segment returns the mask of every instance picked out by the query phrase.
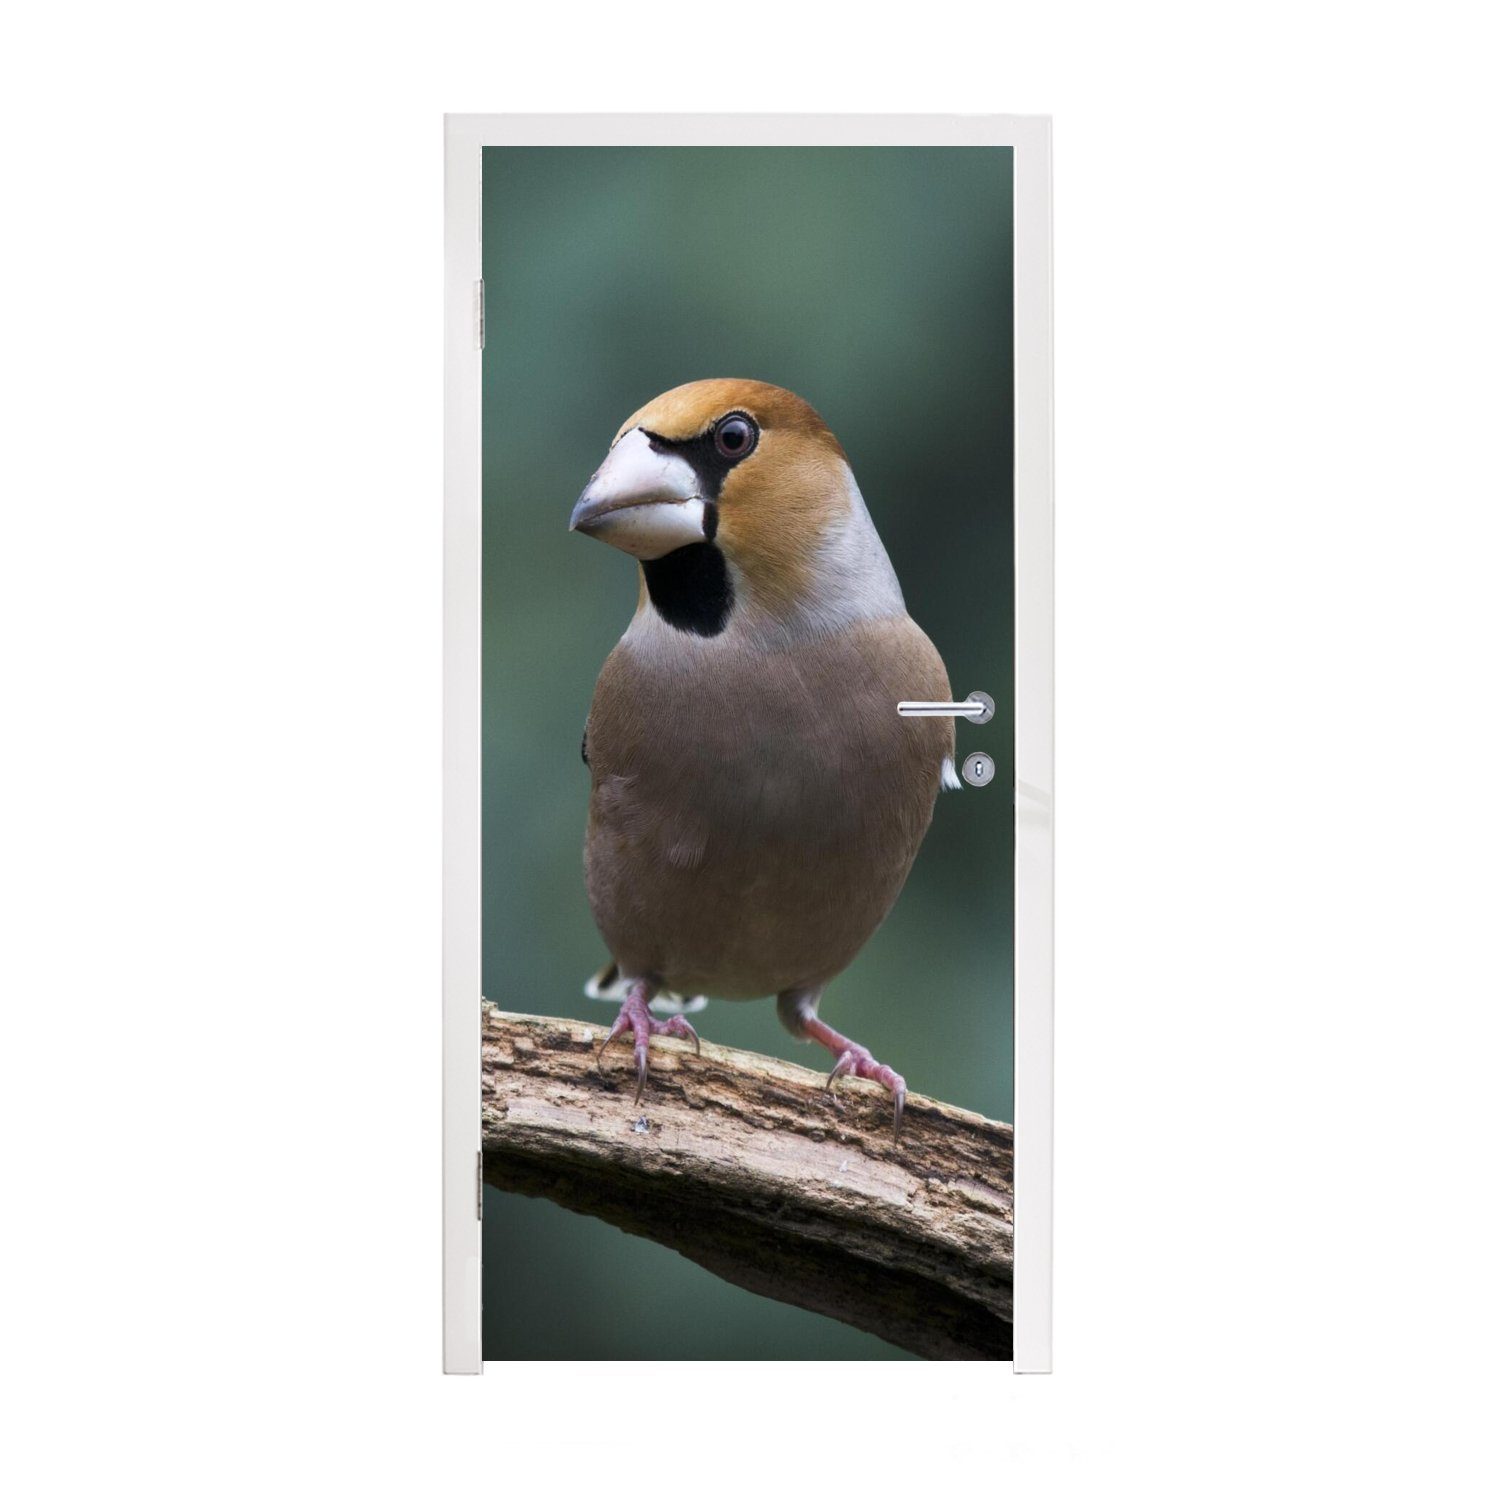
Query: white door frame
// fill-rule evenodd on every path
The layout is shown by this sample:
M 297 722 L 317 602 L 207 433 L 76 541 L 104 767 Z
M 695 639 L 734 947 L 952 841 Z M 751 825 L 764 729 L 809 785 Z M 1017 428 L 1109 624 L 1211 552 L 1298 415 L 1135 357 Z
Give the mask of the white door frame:
M 1034 1373 L 1051 1369 L 1053 1098 L 1053 426 L 1050 118 L 1013 116 L 601 115 L 449 115 L 445 121 L 445 479 L 443 1062 L 443 1368 L 452 1374 L 481 1372 L 480 1075 L 480 653 L 481 611 L 480 323 L 482 150 L 486 146 L 1008 146 L 1014 149 L 1015 627 L 1015 1164 L 1014 1369 Z

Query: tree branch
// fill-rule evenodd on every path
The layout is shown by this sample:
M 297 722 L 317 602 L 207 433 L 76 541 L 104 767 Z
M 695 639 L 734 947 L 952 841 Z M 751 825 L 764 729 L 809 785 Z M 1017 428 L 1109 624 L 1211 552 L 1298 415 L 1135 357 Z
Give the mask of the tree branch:
M 618 1042 L 599 1068 L 597 1052 L 608 1028 L 567 1020 L 504 1013 L 486 1001 L 482 1019 L 484 1181 L 498 1188 L 541 1197 L 667 1245 L 735 1285 L 863 1328 L 906 1350 L 935 1359 L 1011 1358 L 1012 1127 L 920 1096 L 909 1096 L 901 1141 L 893 1143 L 891 1097 L 875 1083 L 845 1079 L 825 1093 L 823 1075 L 765 1056 L 703 1043 L 702 1056 L 675 1039 L 653 1038 L 646 1091 L 637 1107 L 629 1046 Z

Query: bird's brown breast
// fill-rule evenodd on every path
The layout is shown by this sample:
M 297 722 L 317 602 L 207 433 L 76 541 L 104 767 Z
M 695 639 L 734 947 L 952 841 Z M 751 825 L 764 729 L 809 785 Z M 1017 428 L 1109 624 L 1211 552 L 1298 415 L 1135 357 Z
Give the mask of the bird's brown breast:
M 589 897 L 597 924 L 626 975 L 655 977 L 678 991 L 742 999 L 825 982 L 848 964 L 894 904 L 930 822 L 944 757 L 953 753 L 950 721 L 898 717 L 899 698 L 947 698 L 948 680 L 938 653 L 914 622 L 903 616 L 854 624 L 834 634 L 780 650 L 733 639 L 683 640 L 667 653 L 627 636 L 610 656 L 599 678 L 586 732 L 593 783 L 585 855 Z

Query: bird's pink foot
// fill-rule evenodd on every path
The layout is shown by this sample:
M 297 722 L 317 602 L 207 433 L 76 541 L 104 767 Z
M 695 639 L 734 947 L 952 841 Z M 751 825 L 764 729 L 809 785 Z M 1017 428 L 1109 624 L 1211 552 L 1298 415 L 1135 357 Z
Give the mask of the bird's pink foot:
M 841 1050 L 834 1048 L 839 1054 L 825 1085 L 825 1089 L 830 1089 L 838 1078 L 850 1075 L 878 1082 L 894 1096 L 894 1136 L 899 1141 L 906 1095 L 905 1079 L 888 1066 L 877 1061 L 866 1047 L 841 1038 L 844 1044 Z
M 891 1092 L 894 1098 L 894 1138 L 899 1141 L 906 1096 L 906 1081 L 891 1068 L 878 1062 L 867 1048 L 844 1036 L 817 1016 L 817 1006 L 822 993 L 821 988 L 785 991 L 777 997 L 778 1016 L 794 1036 L 817 1043 L 833 1054 L 836 1060 L 825 1087 L 829 1089 L 838 1078 L 850 1075 L 876 1081 Z
M 691 1041 L 701 1056 L 701 1044 L 694 1028 L 680 1014 L 661 1021 L 651 1015 L 648 1006 L 656 987 L 641 980 L 632 984 L 614 1024 L 600 1049 L 599 1065 L 602 1072 L 604 1052 L 614 1041 L 628 1030 L 632 1033 L 637 1074 L 636 1103 L 640 1100 L 648 1074 L 648 1045 L 652 1035 L 668 1035 Z

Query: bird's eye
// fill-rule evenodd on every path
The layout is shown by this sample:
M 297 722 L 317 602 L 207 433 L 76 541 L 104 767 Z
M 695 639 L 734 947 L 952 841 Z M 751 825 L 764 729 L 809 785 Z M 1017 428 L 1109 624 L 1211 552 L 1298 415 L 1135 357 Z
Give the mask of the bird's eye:
M 759 432 L 750 417 L 735 412 L 721 420 L 714 430 L 714 440 L 718 452 L 726 458 L 737 460 L 742 458 L 753 449 Z

